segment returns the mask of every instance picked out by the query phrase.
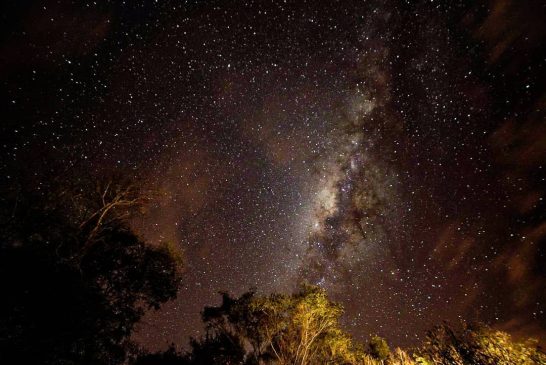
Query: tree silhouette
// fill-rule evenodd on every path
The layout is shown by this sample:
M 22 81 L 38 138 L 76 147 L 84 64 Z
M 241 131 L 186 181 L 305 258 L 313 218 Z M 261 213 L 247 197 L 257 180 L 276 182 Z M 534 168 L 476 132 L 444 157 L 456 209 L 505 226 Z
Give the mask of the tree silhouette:
M 150 353 L 146 354 L 141 354 L 133 363 L 133 365 L 190 365 L 189 358 L 188 360 L 187 356 L 181 353 L 176 350 L 173 344 L 165 351 L 163 352 Z
M 97 210 L 92 203 L 98 192 L 87 188 L 93 184 L 68 184 L 44 194 L 37 191 L 5 195 L 1 202 L 0 255 L 0 284 L 3 299 L 0 303 L 0 363 L 69 364 L 115 364 L 124 361 L 130 341 L 129 337 L 134 325 L 148 308 L 158 308 L 160 304 L 176 296 L 179 279 L 177 262 L 165 247 L 151 247 L 138 238 L 127 225 L 128 208 L 134 207 L 140 199 L 133 188 L 121 189 L 121 183 L 113 182 L 100 194 L 99 203 L 103 206 Z
M 238 336 L 224 332 L 212 334 L 207 334 L 204 339 L 200 340 L 192 339 L 191 344 L 192 350 L 188 357 L 190 365 L 206 365 L 210 364 L 227 365 L 243 365 L 245 362 L 245 356 L 246 352 L 242 340 Z

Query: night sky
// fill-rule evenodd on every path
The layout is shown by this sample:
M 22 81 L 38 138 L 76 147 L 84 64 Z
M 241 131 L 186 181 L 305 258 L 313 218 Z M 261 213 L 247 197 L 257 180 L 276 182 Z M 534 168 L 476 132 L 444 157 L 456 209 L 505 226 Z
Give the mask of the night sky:
M 219 290 L 239 294 L 249 289 L 290 292 L 303 280 L 321 286 L 347 309 L 342 325 L 362 342 L 375 332 L 397 345 L 416 345 L 434 323 L 480 320 L 515 334 L 543 338 L 546 330 L 546 178 L 545 7 L 542 1 L 501 0 L 485 2 L 441 1 L 89 1 L 3 1 L 0 52 L 1 112 L 1 184 L 23 182 L 43 190 L 57 176 L 122 172 L 139 180 L 149 189 L 160 192 L 145 214 L 131 221 L 134 228 L 153 244 L 171 240 L 185 252 L 185 270 L 178 298 L 146 316 L 134 337 L 150 350 L 163 348 L 171 342 L 184 347 L 189 337 L 203 334 L 199 313 L 205 305 L 219 304 Z

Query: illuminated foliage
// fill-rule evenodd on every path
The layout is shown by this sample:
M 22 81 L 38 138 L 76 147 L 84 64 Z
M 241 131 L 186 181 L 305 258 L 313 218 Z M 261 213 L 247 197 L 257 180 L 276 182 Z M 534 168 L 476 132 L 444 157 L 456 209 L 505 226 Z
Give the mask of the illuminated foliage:
M 328 299 L 324 290 L 313 286 L 303 286 L 300 291 L 293 295 L 275 294 L 259 297 L 249 292 L 236 300 L 225 294 L 221 307 L 205 308 L 204 319 L 210 331 L 225 332 L 241 336 L 253 349 L 249 357 L 257 361 L 267 361 L 277 364 L 340 364 L 357 363 L 364 355 L 354 344 L 350 337 L 340 329 L 338 321 L 343 311 L 340 305 L 332 302 Z
M 389 357 L 390 351 L 389 347 L 385 339 L 375 335 L 370 339 L 369 346 L 369 351 L 372 356 L 377 359 L 381 361 L 385 360 Z
M 429 333 L 423 346 L 412 353 L 397 348 L 391 351 L 385 339 L 372 335 L 366 351 L 339 327 L 339 319 L 343 312 L 342 307 L 328 299 L 324 290 L 315 286 L 304 286 L 294 294 L 274 294 L 259 296 L 250 291 L 235 299 L 224 293 L 222 304 L 217 307 L 206 307 L 202 315 L 208 329 L 208 334 L 202 342 L 192 342 L 195 351 L 201 348 L 195 344 L 208 344 L 212 346 L 207 353 L 234 354 L 229 361 L 225 358 L 213 364 L 235 364 L 316 365 L 321 364 L 344 365 L 519 365 L 546 364 L 546 358 L 533 339 L 523 342 L 513 341 L 508 334 L 482 326 L 465 327 L 462 331 L 458 332 L 445 325 L 437 327 Z M 240 352 L 242 348 L 252 349 L 242 358 Z M 189 358 L 197 356 L 190 352 Z
M 531 339 L 523 342 L 512 340 L 511 336 L 504 332 L 492 329 L 486 326 L 475 326 L 467 327 L 460 331 L 455 331 L 446 325 L 442 325 L 429 332 L 425 343 L 420 352 L 422 359 L 434 364 L 445 365 L 521 365 L 546 364 L 546 355 L 539 349 L 537 341 Z

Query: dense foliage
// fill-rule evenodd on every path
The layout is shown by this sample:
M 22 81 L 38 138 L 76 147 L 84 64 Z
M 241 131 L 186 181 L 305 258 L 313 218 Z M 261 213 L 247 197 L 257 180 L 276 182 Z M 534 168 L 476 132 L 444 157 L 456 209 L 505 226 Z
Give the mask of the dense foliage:
M 0 241 L 0 286 L 2 293 L 0 304 L 0 364 L 114 364 L 123 362 L 131 346 L 130 335 L 135 324 L 148 308 L 158 308 L 160 304 L 176 296 L 179 278 L 178 262 L 166 247 L 153 247 L 140 240 L 128 227 L 126 220 L 131 209 L 136 208 L 141 197 L 137 190 L 126 183 L 112 181 L 107 184 L 66 184 L 43 193 L 38 190 L 4 194 L 2 199 Z
M 546 364 L 546 356 L 537 345 L 536 341 L 529 340 L 524 342 L 513 341 L 508 334 L 483 326 L 464 327 L 457 332 L 446 325 L 439 326 L 429 332 L 426 340 L 422 346 L 409 352 L 398 348 L 391 350 L 385 340 L 373 335 L 366 347 L 358 345 L 348 334 L 341 330 L 338 320 L 343 311 L 340 305 L 330 301 L 323 289 L 312 286 L 304 286 L 293 295 L 279 294 L 258 297 L 254 292 L 248 292 L 236 299 L 224 293 L 219 307 L 206 307 L 203 312 L 203 319 L 207 328 L 207 335 L 202 340 L 192 340 L 190 352 L 184 354 L 178 353 L 172 348 L 167 353 L 149 354 L 139 359 L 136 365 L 202 365 L 206 364 L 239 365 L 273 364 L 278 365 L 311 365 L 318 364 L 345 365 L 353 364 L 370 365 L 519 365 Z
M 259 297 L 250 292 L 235 300 L 224 294 L 222 306 L 204 309 L 203 317 L 211 335 L 216 336 L 226 333 L 237 336 L 250 345 L 252 349 L 248 357 L 255 363 L 262 361 L 273 361 L 279 364 L 322 364 L 327 361 L 331 363 L 345 363 L 355 361 L 360 355 L 361 351 L 355 347 L 349 336 L 340 329 L 338 321 L 343 311 L 340 305 L 329 301 L 324 290 L 313 286 L 305 286 L 294 295 L 276 294 Z

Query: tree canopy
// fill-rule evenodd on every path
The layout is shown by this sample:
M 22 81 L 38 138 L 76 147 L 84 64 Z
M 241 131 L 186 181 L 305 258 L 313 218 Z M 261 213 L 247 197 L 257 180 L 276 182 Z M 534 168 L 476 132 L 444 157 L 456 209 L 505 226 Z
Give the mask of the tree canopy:
M 123 362 L 131 346 L 130 335 L 135 324 L 148 308 L 155 308 L 176 296 L 179 279 L 179 263 L 166 247 L 154 247 L 141 240 L 129 227 L 126 219 L 142 198 L 135 188 L 122 181 L 112 180 L 104 185 L 89 182 L 56 186 L 45 193 L 37 190 L 5 194 L 1 202 L 0 257 L 0 286 L 3 290 L 0 305 L 0 363 L 69 364 L 111 364 Z
M 244 342 L 249 344 L 252 349 L 248 356 L 255 362 L 266 361 L 274 361 L 279 364 L 322 364 L 326 363 L 341 364 L 357 359 L 362 351 L 353 345 L 350 337 L 340 329 L 339 319 L 344 310 L 340 305 L 329 300 L 324 290 L 318 287 L 305 285 L 294 295 L 280 294 L 273 294 L 266 296 L 257 296 L 252 291 L 235 299 L 224 293 L 222 304 L 218 307 L 209 307 L 204 309 L 203 318 L 211 335 L 226 333 L 240 337 Z
M 243 294 L 238 298 L 222 292 L 222 303 L 215 307 L 205 307 L 202 316 L 207 329 L 206 335 L 200 340 L 191 340 L 191 350 L 186 353 L 178 353 L 172 349 L 164 353 L 153 354 L 142 357 L 135 365 L 196 365 L 207 364 L 230 365 L 313 365 L 318 364 L 345 365 L 479 365 L 508 364 L 519 365 L 546 364 L 546 357 L 535 340 L 519 341 L 513 340 L 508 334 L 482 325 L 466 326 L 457 331 L 445 324 L 430 331 L 421 347 L 406 351 L 399 348 L 391 350 L 386 340 L 378 336 L 371 336 L 367 347 L 360 345 L 341 329 L 339 320 L 343 312 L 342 306 L 329 300 L 324 290 L 315 286 L 304 285 L 294 294 L 283 294 L 257 295 L 253 290 Z

